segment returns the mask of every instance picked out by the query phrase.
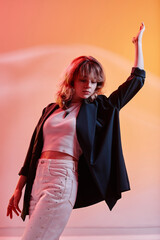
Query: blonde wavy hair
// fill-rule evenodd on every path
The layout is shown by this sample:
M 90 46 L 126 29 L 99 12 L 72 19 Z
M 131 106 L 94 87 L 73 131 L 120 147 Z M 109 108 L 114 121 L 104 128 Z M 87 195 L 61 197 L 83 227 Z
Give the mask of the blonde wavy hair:
M 67 68 L 64 75 L 64 78 L 60 86 L 60 88 L 56 95 L 56 102 L 60 107 L 64 109 L 68 108 L 69 105 L 72 99 L 72 97 L 74 93 L 74 81 L 80 73 L 82 77 L 91 74 L 89 73 L 93 73 L 97 81 L 97 86 L 94 93 L 87 99 L 87 102 L 93 102 L 100 93 L 101 95 L 101 90 L 104 85 L 105 79 L 105 77 L 103 69 L 101 64 L 94 58 L 90 56 L 82 56 L 75 58 Z

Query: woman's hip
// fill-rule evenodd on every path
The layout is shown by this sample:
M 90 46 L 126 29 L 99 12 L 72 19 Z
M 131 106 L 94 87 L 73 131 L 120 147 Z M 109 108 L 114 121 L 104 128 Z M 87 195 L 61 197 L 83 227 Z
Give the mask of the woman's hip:
M 43 196 L 51 198 L 52 200 L 56 202 L 60 202 L 68 200 L 72 206 L 73 207 L 74 205 L 77 193 L 78 185 L 78 162 L 72 161 L 73 160 L 55 159 L 39 159 L 38 164 L 35 181 L 34 182 L 31 195 L 31 200 L 36 201 L 37 201 Z
M 40 177 L 40 179 L 47 177 L 56 178 L 61 178 L 70 177 L 70 178 L 74 177 L 78 175 L 78 163 L 77 161 L 62 159 L 44 159 L 40 158 L 38 161 L 38 164 L 36 172 L 36 177 Z

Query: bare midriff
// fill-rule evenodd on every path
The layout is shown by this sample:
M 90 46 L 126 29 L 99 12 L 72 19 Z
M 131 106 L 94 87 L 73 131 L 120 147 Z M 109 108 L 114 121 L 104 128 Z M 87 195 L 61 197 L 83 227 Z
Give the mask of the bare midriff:
M 59 159 L 70 160 L 77 161 L 77 159 L 70 155 L 66 153 L 55 151 L 44 151 L 43 153 L 42 151 L 40 158 L 51 159 Z

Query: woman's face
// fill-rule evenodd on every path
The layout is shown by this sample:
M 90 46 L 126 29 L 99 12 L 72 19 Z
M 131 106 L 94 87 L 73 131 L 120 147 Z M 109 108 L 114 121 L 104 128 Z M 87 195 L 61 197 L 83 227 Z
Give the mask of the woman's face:
M 78 75 L 74 82 L 74 89 L 75 91 L 72 98 L 72 102 L 79 102 L 83 100 L 83 99 L 87 99 L 88 98 L 94 93 L 97 86 L 97 79 L 96 81 L 95 77 L 93 73 L 88 74 L 90 75 L 85 76 L 81 77 L 83 76 Z

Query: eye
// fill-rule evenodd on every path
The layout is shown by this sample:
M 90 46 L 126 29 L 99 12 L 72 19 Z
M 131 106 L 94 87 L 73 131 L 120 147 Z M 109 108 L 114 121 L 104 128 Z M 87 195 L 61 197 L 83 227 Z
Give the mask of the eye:
M 86 82 L 86 79 L 80 79 L 80 82 Z
M 96 81 L 92 81 L 92 84 L 96 84 L 97 82 Z

